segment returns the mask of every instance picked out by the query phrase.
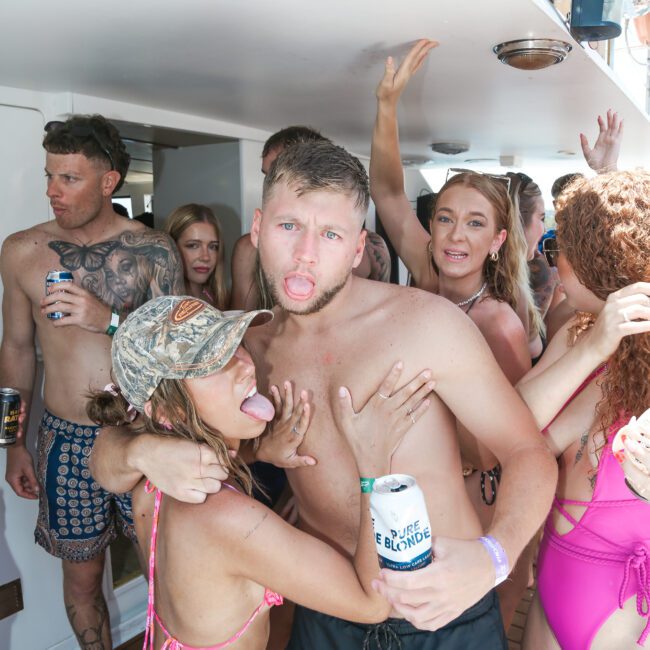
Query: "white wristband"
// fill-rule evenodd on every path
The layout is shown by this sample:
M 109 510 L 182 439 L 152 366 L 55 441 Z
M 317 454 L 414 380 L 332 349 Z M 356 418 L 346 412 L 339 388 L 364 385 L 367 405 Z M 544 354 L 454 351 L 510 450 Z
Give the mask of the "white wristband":
M 492 536 L 484 536 L 479 538 L 479 540 L 483 545 L 489 554 L 494 566 L 496 575 L 494 587 L 505 581 L 509 574 L 510 570 L 507 556 L 501 544 Z

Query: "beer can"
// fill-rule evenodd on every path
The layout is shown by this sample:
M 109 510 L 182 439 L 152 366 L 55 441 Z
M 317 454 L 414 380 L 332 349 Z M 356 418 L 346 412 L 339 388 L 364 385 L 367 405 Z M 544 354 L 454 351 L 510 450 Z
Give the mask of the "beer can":
M 20 394 L 15 390 L 11 388 L 0 388 L 0 447 L 5 447 L 15 443 L 19 425 L 20 401 Z
M 47 273 L 45 284 L 46 295 L 49 295 L 51 286 L 61 282 L 73 282 L 73 275 L 70 271 L 52 270 Z M 60 319 L 70 314 L 56 311 L 46 315 L 51 319 Z
M 432 548 L 431 529 L 424 496 L 414 477 L 402 474 L 393 474 L 381 477 L 375 480 L 370 498 L 370 506 L 375 536 L 375 541 L 380 564 L 384 568 L 401 571 L 408 571 L 423 568 L 432 562 Z

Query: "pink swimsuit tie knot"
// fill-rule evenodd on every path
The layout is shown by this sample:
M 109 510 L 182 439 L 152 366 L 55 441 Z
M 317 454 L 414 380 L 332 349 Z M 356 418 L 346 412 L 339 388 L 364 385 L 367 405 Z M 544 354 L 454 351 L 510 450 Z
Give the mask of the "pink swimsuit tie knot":
M 279 606 L 283 604 L 283 597 L 279 594 L 268 590 L 265 592 L 264 599 L 265 603 L 270 607 L 275 606 Z
M 644 546 L 638 544 L 634 549 L 633 553 L 628 556 L 625 566 L 623 579 L 619 593 L 619 607 L 623 609 L 625 596 L 630 576 L 632 570 L 636 579 L 637 585 L 636 602 L 637 612 L 640 616 L 648 618 L 646 626 L 637 642 L 638 645 L 643 646 L 650 632 L 650 619 L 648 617 L 650 613 L 650 587 L 648 584 L 648 554 Z

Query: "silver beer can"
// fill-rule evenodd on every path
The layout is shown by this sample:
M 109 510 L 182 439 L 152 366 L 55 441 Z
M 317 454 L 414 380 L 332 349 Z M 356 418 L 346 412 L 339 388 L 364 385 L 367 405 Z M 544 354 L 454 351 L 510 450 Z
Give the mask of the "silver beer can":
M 401 571 L 409 571 L 423 568 L 432 562 L 432 549 L 431 528 L 423 494 L 414 477 L 402 474 L 392 474 L 375 479 L 370 499 L 370 506 L 375 536 L 375 541 L 380 564 L 384 568 Z
M 46 295 L 49 295 L 51 287 L 56 284 L 62 282 L 73 282 L 73 275 L 70 271 L 54 270 L 47 272 L 45 283 L 45 289 Z M 69 315 L 68 313 L 58 312 L 52 312 L 46 316 L 50 319 L 57 320 Z

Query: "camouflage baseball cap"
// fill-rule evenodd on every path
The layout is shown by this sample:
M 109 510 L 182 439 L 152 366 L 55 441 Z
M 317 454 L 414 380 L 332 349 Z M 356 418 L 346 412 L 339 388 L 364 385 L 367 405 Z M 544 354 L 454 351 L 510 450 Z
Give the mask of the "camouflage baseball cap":
M 178 379 L 205 377 L 223 368 L 235 353 L 248 327 L 257 319 L 256 325 L 272 319 L 272 312 L 265 310 L 225 314 L 203 301 L 189 296 L 162 296 L 149 301 L 130 314 L 118 328 L 112 343 L 112 359 L 114 376 L 124 396 L 140 412 L 163 378 Z

